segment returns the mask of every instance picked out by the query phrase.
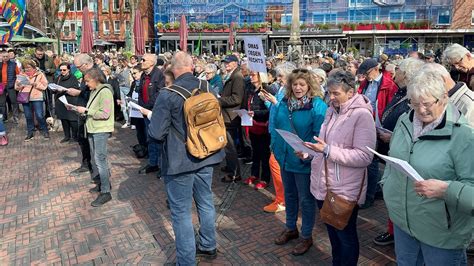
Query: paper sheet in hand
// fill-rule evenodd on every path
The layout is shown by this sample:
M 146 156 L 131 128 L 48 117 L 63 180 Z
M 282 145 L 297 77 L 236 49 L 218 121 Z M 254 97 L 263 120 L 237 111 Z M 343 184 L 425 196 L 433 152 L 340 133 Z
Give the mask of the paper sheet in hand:
M 251 126 L 253 125 L 253 121 L 252 117 L 248 114 L 248 111 L 244 109 L 239 109 L 241 110 L 233 110 L 233 112 L 237 113 L 241 118 L 241 126 Z
M 406 174 L 407 176 L 415 181 L 420 181 L 424 180 L 412 166 L 407 162 L 403 160 L 396 158 L 388 156 L 383 155 L 368 147 L 366 147 L 369 151 L 373 153 L 383 159 L 397 170 L 402 173 Z
M 301 139 L 295 134 L 288 131 L 277 129 L 275 129 L 288 144 L 296 151 L 301 151 L 301 152 L 310 154 L 314 156 L 316 155 L 316 152 L 303 145 L 304 141 Z
M 62 96 L 58 98 L 62 103 L 65 103 L 63 104 L 68 105 L 69 104 L 65 96 L 65 95 Z
M 62 86 L 52 83 L 51 82 L 48 86 L 51 90 L 60 92 L 67 91 L 68 91 L 68 89 Z
M 127 104 L 129 107 L 129 116 L 132 118 L 143 118 L 143 116 L 139 109 L 132 107 L 132 105 L 130 103 L 134 101 L 138 101 L 138 93 L 134 91 L 131 98 L 130 97 L 126 97 Z
M 22 75 L 18 75 L 17 77 L 17 81 L 18 81 L 20 85 L 30 85 L 30 81 L 29 80 L 26 76 Z

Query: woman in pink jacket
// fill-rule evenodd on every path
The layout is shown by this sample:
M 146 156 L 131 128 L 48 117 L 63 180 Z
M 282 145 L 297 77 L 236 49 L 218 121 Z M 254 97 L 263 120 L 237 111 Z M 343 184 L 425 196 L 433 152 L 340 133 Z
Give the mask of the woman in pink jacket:
M 316 143 L 304 143 L 308 147 L 317 152 L 312 161 L 311 176 L 311 191 L 317 200 L 318 208 L 322 208 L 328 187 L 335 194 L 349 201 L 356 201 L 360 204 L 364 203 L 367 184 L 366 179 L 366 168 L 371 163 L 373 155 L 365 146 L 375 149 L 376 137 L 376 131 L 370 102 L 365 96 L 355 93 L 355 77 L 351 72 L 339 71 L 331 75 L 327 83 L 330 102 L 319 138 L 315 137 Z M 359 254 L 359 245 L 356 227 L 358 208 L 357 204 L 344 230 L 339 230 L 330 225 L 326 225 L 332 248 L 333 265 L 357 265 Z M 326 172 L 327 168 L 327 178 L 330 184 L 326 184 Z
M 38 67 L 38 64 L 33 60 L 27 59 L 22 62 L 23 71 L 25 71 L 18 75 L 15 85 L 15 90 L 29 94 L 26 102 L 22 102 L 27 126 L 27 135 L 24 141 L 30 141 L 33 137 L 34 128 L 35 128 L 33 116 L 33 111 L 38 123 L 41 131 L 45 139 L 50 139 L 46 122 L 44 108 L 44 103 L 45 97 L 44 93 L 48 86 L 48 80 Z

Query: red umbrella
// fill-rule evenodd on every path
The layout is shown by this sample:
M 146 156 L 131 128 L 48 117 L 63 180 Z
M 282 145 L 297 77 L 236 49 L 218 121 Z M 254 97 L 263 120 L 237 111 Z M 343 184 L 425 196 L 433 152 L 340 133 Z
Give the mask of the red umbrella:
M 135 45 L 135 54 L 140 56 L 144 54 L 145 52 L 145 41 L 143 25 L 140 12 L 137 8 L 134 23 L 134 27 L 133 29 L 135 37 L 134 41 Z
M 182 15 L 181 18 L 179 31 L 180 43 L 180 50 L 186 52 L 187 50 L 187 44 L 188 32 L 187 28 L 186 19 L 184 15 Z
M 93 34 L 92 25 L 90 17 L 88 8 L 84 6 L 82 17 L 82 31 L 80 48 L 80 52 L 83 53 L 88 53 L 92 52 L 93 42 Z
M 229 30 L 229 47 L 230 51 L 233 51 L 233 48 L 235 44 L 234 31 L 234 22 L 231 22 Z

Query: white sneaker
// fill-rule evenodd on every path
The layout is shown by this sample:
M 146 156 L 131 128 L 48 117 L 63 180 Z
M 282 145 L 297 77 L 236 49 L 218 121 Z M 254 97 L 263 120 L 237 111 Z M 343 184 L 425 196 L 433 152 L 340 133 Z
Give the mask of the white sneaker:
M 131 129 L 134 130 L 136 129 L 136 126 L 135 125 L 131 125 Z
M 128 125 L 130 124 L 126 123 L 124 124 L 123 124 L 121 128 L 127 128 L 130 126 Z

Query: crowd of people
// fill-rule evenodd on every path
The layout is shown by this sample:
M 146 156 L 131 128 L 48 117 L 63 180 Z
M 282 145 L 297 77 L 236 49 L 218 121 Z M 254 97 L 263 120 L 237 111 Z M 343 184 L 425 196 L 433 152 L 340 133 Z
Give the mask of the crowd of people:
M 356 265 L 359 257 L 357 218 L 359 209 L 370 208 L 376 199 L 383 197 L 389 214 L 387 229 L 374 239 L 376 245 L 394 245 L 398 265 L 466 265 L 468 247 L 473 238 L 474 134 L 474 55 L 461 45 L 452 43 L 439 57 L 413 52 L 404 57 L 381 55 L 375 59 L 328 51 L 306 60 L 299 67 L 280 56 L 267 57 L 267 73 L 256 72 L 240 53 L 230 53 L 225 56 L 196 56 L 181 52 L 127 57 L 113 53 L 103 53 L 50 56 L 39 46 L 31 58 L 17 59 L 12 51 L 2 51 L 0 102 L 0 146 L 8 143 L 5 121 L 16 127 L 21 109 L 26 120 L 26 142 L 34 138 L 35 131 L 40 131 L 45 140 L 50 138 L 46 118 L 52 117 L 61 122 L 65 137 L 59 143 L 78 143 L 81 153 L 81 165 L 70 174 L 90 173 L 92 183 L 97 185 L 89 191 L 98 195 L 91 205 L 97 208 L 111 200 L 111 173 L 108 163 L 107 143 L 119 122 L 122 128 L 135 129 L 137 142 L 133 149 L 137 157 L 146 159 L 146 163 L 137 171 L 142 174 L 152 173 L 164 181 L 176 240 L 178 265 L 195 264 L 197 255 L 213 259 L 217 256 L 215 234 L 215 212 L 211 187 L 214 168 L 223 161 L 221 182 L 240 182 L 257 190 L 265 189 L 273 183 L 276 198 L 262 209 L 268 213 L 286 212 L 285 227 L 274 241 L 275 245 L 285 245 L 298 238 L 292 253 L 296 256 L 306 254 L 313 244 L 313 230 L 317 210 L 326 225 L 332 249 L 333 265 Z M 216 109 L 225 124 L 225 147 L 202 158 L 194 156 L 189 152 L 189 118 L 184 106 L 189 98 L 168 88 L 173 87 L 184 89 L 194 96 L 196 91 L 212 93 L 220 108 Z M 389 163 L 380 174 L 380 164 L 385 164 L 370 149 L 408 162 L 425 179 L 415 181 Z M 302 140 L 305 149 L 295 150 L 282 135 L 284 131 L 294 134 Z M 193 199 L 196 203 L 200 226 L 197 239 L 194 238 L 191 210 Z M 252 164 L 249 176 L 242 176 L 241 163 Z M 252 124 L 242 124 L 246 115 L 251 117 Z M 300 211 L 302 222 L 301 230 L 296 226 Z M 47 84 L 57 84 L 66 89 L 53 89 Z M 134 113 L 130 101 L 140 106 Z

